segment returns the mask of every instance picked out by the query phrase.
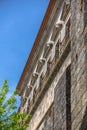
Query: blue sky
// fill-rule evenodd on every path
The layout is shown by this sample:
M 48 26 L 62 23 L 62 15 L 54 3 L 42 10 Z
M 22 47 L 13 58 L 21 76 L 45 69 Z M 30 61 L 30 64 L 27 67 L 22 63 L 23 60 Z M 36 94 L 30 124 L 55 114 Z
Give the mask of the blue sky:
M 49 2 L 51 0 L 0 0 L 0 87 L 4 79 L 8 79 L 10 88 L 10 92 L 12 92 L 16 87 L 21 75 L 26 62 L 33 44 L 36 37 L 41 24 L 43 18 Z

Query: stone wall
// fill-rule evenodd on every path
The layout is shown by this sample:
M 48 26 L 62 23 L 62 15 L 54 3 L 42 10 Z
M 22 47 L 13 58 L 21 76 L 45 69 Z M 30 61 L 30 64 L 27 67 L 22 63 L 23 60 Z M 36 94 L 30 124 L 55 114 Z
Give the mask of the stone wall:
M 65 71 L 59 81 L 55 89 L 54 94 L 54 100 L 53 104 L 48 111 L 45 116 L 39 128 L 37 129 L 40 130 L 71 130 L 71 102 L 70 104 L 71 100 L 70 94 L 71 92 L 71 76 L 70 65 Z
M 47 113 L 42 123 L 38 129 L 39 130 L 53 130 L 54 128 L 54 106 L 53 104 Z
M 44 126 L 43 130 L 53 130 L 54 124 L 54 117 L 53 119 L 54 115 L 54 107 L 52 106 L 47 114 L 45 118 Z
M 55 88 L 54 101 L 54 130 L 71 130 L 71 103 L 70 105 L 71 100 L 70 96 L 71 86 L 71 82 L 70 82 L 71 80 L 70 67 L 68 67 L 59 81 L 57 87 Z
M 50 107 L 51 107 L 54 101 L 54 90 L 57 85 L 63 74 L 66 70 L 66 69 L 71 63 L 71 54 L 69 54 L 65 60 L 63 64 L 62 66 L 61 64 L 61 67 L 58 72 L 56 76 L 50 86 L 50 87 L 46 92 L 37 109 L 32 117 L 31 121 L 29 125 L 29 129 L 28 127 L 27 130 L 33 130 L 31 129 L 36 130 L 44 130 L 41 128 L 43 128 L 46 115 L 49 115 L 46 113 L 50 113 L 47 111 L 50 111 Z
M 83 0 L 72 0 L 71 3 L 71 35 L 72 39 L 71 44 L 71 50 L 72 54 L 71 59 L 72 59 L 71 68 L 71 112 L 72 126 L 72 130 L 87 130 L 87 97 L 87 37 L 87 26 L 86 28 L 87 16 L 85 15 L 87 12 L 87 1 Z
M 67 46 L 65 41 L 64 46 L 66 45 L 66 49 L 63 52 L 63 53 L 55 64 L 53 70 L 51 69 L 52 74 L 45 79 L 46 83 L 44 86 L 44 88 L 41 92 L 41 95 L 40 92 L 37 94 L 41 96 L 38 97 L 34 107 L 32 107 L 33 111 L 32 120 L 31 118 L 30 124 L 27 130 L 87 130 L 87 0 L 71 0 L 70 8 L 71 10 L 70 27 L 71 25 L 70 34 L 70 42 Z M 53 15 L 51 18 L 52 21 L 54 21 L 54 13 L 53 11 Z M 57 8 L 57 3 L 56 5 L 56 10 Z M 63 1 L 60 0 L 62 3 Z

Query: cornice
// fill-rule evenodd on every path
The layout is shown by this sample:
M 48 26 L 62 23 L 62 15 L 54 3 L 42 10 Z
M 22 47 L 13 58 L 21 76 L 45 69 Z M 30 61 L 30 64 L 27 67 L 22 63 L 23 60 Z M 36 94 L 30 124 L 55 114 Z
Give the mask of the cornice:
M 31 63 L 34 56 L 34 54 L 38 47 L 39 43 L 40 40 L 43 33 L 45 29 L 49 19 L 54 6 L 56 2 L 56 0 L 50 0 L 50 3 L 49 4 L 46 12 L 43 20 L 39 31 L 36 38 L 32 49 L 28 58 L 27 62 L 26 63 L 23 71 L 20 79 L 16 88 L 17 90 L 21 90 L 20 89 L 24 80 L 24 78 L 27 72 L 28 68 L 30 68 Z

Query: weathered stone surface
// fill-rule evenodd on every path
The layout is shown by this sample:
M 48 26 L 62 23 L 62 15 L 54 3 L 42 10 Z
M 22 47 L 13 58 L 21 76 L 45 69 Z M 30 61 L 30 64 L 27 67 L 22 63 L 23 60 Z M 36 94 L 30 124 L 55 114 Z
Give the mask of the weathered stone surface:
M 85 2 L 87 2 L 84 0 L 80 0 L 76 1 L 72 0 L 71 4 L 72 8 L 73 9 L 75 5 L 76 9 L 71 12 L 71 30 L 73 29 L 73 31 L 71 31 L 71 37 L 76 37 L 74 38 L 76 39 L 72 38 L 71 50 L 72 52 L 71 60 L 72 58 L 71 69 L 71 110 L 72 126 L 72 130 L 85 130 L 87 129 L 87 113 L 86 109 L 87 105 L 87 68 L 87 57 L 86 59 L 87 51 L 87 38 L 85 37 L 86 31 L 87 33 L 85 26 L 86 28 L 86 21 L 84 17 L 85 16 L 86 18 L 84 11 L 87 11 L 87 7 Z M 74 25 L 73 22 L 73 21 L 75 21 Z M 84 115 L 85 117 L 86 119 L 84 119 Z M 74 32 L 75 30 L 76 34 Z M 77 28 L 74 28 L 75 27 Z
M 70 65 L 71 61 L 71 56 L 69 53 L 69 55 L 66 59 L 64 63 L 61 67 L 58 74 L 57 74 L 52 83 L 50 87 L 44 96 L 43 99 L 39 105 L 32 118 L 28 129 L 27 127 L 27 130 L 33 130 L 31 129 L 36 130 L 37 128 L 39 129 L 42 130 L 41 128 L 42 128 L 42 125 L 41 126 L 41 127 L 40 127 L 38 128 L 39 125 L 41 121 L 42 122 L 43 119 L 46 120 L 44 119 L 47 112 L 51 106 L 54 101 L 54 90 L 58 83 L 61 77 L 65 71 L 68 66 Z M 45 123 L 42 123 L 43 124 Z M 64 128 L 64 125 L 63 126 Z
M 31 66 L 24 79 L 22 86 L 20 90 L 21 94 L 24 91 L 25 87 L 29 81 L 29 75 L 32 75 L 34 69 L 39 59 L 39 64 L 40 62 L 40 58 L 43 58 L 45 63 L 48 66 L 42 67 L 43 69 L 39 70 L 40 82 L 40 83 L 37 90 L 37 81 L 35 82 L 36 88 L 30 90 L 35 90 L 29 92 L 29 97 L 31 100 L 30 108 L 31 106 L 30 112 L 33 113 L 32 118 L 30 122 L 30 124 L 27 130 L 87 130 L 87 0 L 70 0 L 71 3 L 66 5 L 65 2 L 63 4 L 63 0 L 58 0 L 55 5 L 50 15 L 50 17 L 44 31 L 42 36 L 38 44 L 39 45 L 31 62 Z M 22 95 L 22 100 L 21 109 L 19 110 L 25 111 L 25 107 L 27 110 L 27 104 L 26 100 Z M 66 30 L 61 30 L 64 28 L 66 20 L 67 12 L 70 14 L 70 18 L 67 24 L 66 29 Z M 47 39 L 49 39 L 49 34 L 50 36 L 52 32 L 52 36 L 50 40 L 55 40 L 50 42 L 51 46 L 49 50 L 47 46 Z M 68 30 L 68 37 L 69 35 L 67 42 L 65 42 L 65 38 L 61 40 L 62 35 L 63 35 L 67 36 L 67 32 Z M 61 26 L 59 24 L 56 28 L 56 21 L 60 22 Z M 56 52 L 57 50 L 56 56 L 55 53 L 54 46 L 56 43 Z M 44 76 L 43 74 L 43 73 L 45 67 L 46 72 Z M 62 17 L 58 21 L 58 17 L 60 16 L 60 13 Z M 43 51 L 45 56 L 44 58 L 43 53 Z M 32 96 L 33 100 L 30 98 Z M 49 51 L 49 56 L 48 53 L 48 49 Z M 55 57 L 54 58 L 51 56 L 55 56 Z M 61 24 L 61 20 L 62 20 L 62 24 Z M 66 34 L 62 34 L 65 32 Z M 42 55 L 43 57 L 40 56 Z
M 63 130 L 61 129 L 66 130 L 70 130 L 71 128 L 71 96 L 70 98 L 71 92 L 71 78 L 70 65 L 66 70 L 61 78 L 58 83 L 56 89 L 55 87 L 54 100 L 54 129 L 57 130 Z

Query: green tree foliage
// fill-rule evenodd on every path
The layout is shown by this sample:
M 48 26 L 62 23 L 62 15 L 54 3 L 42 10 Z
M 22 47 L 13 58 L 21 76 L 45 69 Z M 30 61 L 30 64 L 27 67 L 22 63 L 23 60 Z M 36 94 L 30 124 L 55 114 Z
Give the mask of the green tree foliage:
M 7 80 L 5 80 L 2 86 L 1 88 L 0 86 L 0 130 L 26 130 L 27 127 L 30 119 L 31 117 L 31 116 L 25 113 L 18 112 L 17 110 L 16 99 L 17 91 L 13 92 L 13 93 L 8 99 L 6 98 L 7 94 L 9 91 L 8 83 Z

